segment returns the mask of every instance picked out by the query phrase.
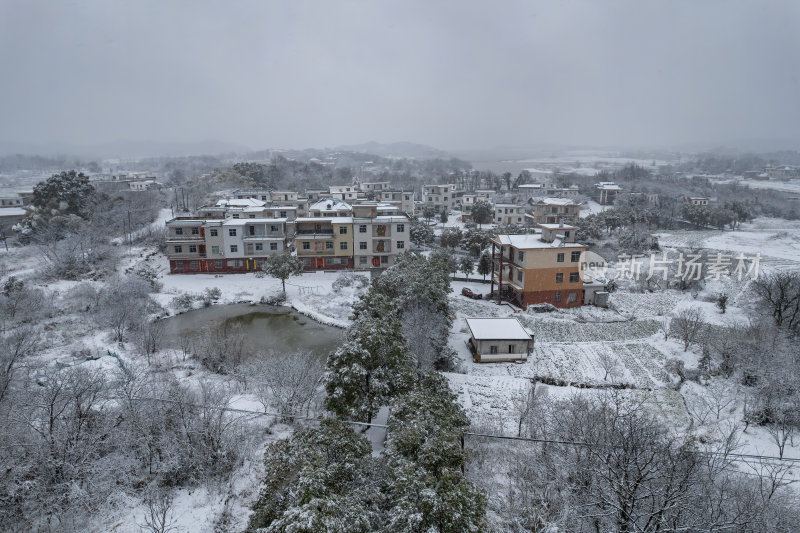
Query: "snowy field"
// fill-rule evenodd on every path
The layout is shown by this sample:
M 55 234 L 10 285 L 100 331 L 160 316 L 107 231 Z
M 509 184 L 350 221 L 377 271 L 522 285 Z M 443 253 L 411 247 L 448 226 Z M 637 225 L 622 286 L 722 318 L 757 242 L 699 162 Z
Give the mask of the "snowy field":
M 682 360 L 688 368 L 696 367 L 699 355 L 695 346 L 684 352 L 682 344 L 673 339 L 665 340 L 661 324 L 686 306 L 700 308 L 705 322 L 717 325 L 728 325 L 745 322 L 753 310 L 748 280 L 723 279 L 707 281 L 704 289 L 695 295 L 674 290 L 643 293 L 626 287 L 611 295 L 609 310 L 590 307 L 544 313 L 527 313 L 486 300 L 475 301 L 459 295 L 463 286 L 480 293 L 487 293 L 490 286 L 477 283 L 454 282 L 451 303 L 457 314 L 449 344 L 460 355 L 461 372 L 447 375 L 476 427 L 515 434 L 520 402 L 537 379 L 557 380 L 574 386 L 536 385 L 547 388 L 550 397 L 568 397 L 574 394 L 604 394 L 602 387 L 612 382 L 631 388 L 623 392 L 646 398 L 654 413 L 665 418 L 678 431 L 693 430 L 707 439 L 720 438 L 719 428 L 742 422 L 743 396 L 736 396 L 737 385 L 716 377 L 706 386 L 686 382 L 679 391 L 673 389 L 679 378 L 664 367 L 669 359 Z M 685 231 L 660 234 L 661 247 L 702 247 L 725 253 L 762 254 L 761 271 L 800 269 L 800 222 L 761 218 L 736 231 Z M 535 333 L 535 349 L 527 361 L 512 363 L 474 363 L 466 343 L 469 335 L 464 319 L 472 317 L 503 317 L 514 316 Z M 778 455 L 777 447 L 764 428 L 751 426 L 737 434 L 744 453 Z M 734 396 L 725 410 L 712 417 L 697 414 L 712 404 L 719 403 L 720 389 Z M 712 301 L 721 291 L 730 295 L 729 307 L 723 316 Z M 800 443 L 796 439 L 786 450 L 786 456 L 800 458 Z M 793 474 L 800 479 L 800 471 Z

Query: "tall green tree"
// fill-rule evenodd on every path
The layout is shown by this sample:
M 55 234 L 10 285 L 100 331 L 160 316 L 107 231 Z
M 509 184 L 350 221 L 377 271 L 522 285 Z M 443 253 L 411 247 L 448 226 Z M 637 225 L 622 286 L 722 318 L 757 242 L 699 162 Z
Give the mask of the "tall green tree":
M 482 200 L 477 200 L 474 204 L 471 211 L 472 220 L 480 227 L 483 224 L 491 221 L 493 209 L 489 202 Z
M 465 454 L 461 442 L 469 422 L 442 374 L 428 372 L 422 376 L 416 387 L 398 398 L 393 405 L 388 422 L 387 445 L 387 480 L 392 506 L 388 514 L 387 531 L 398 532 L 412 531 L 450 533 L 481 532 L 486 500 L 482 492 L 466 479 L 461 470 L 465 462 Z
M 43 214 L 67 214 L 76 215 L 82 218 L 88 218 L 94 201 L 96 192 L 86 175 L 70 170 L 53 175 L 45 181 L 37 184 L 33 190 L 32 204 Z
M 478 273 L 482 275 L 485 281 L 486 276 L 491 272 L 491 259 L 488 253 L 483 253 L 480 258 L 477 269 Z
M 365 438 L 356 434 L 350 427 L 333 419 L 326 419 L 321 422 L 320 427 L 299 432 L 291 437 L 268 445 L 264 458 L 265 472 L 263 485 L 248 524 L 247 532 L 263 531 L 300 533 L 335 532 L 364 533 L 374 531 L 372 502 L 376 499 L 370 487 L 375 485 L 364 482 L 373 476 L 377 466 L 371 456 L 371 445 Z
M 348 330 L 345 342 L 328 357 L 328 376 L 326 382 L 326 407 L 340 418 L 370 422 L 382 405 L 386 405 L 393 396 L 409 388 L 413 382 L 414 362 L 408 351 L 405 338 L 394 306 L 391 301 L 381 295 L 371 299 L 372 308 L 362 307 L 360 312 L 354 315 L 354 322 Z

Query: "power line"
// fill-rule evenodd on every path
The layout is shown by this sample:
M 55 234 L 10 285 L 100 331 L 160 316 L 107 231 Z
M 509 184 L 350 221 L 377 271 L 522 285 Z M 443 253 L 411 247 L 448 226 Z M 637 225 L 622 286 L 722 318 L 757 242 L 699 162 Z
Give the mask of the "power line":
M 292 415 L 223 406 L 198 404 L 166 398 L 150 397 L 138 397 L 134 398 L 123 398 L 135 401 L 154 401 L 192 406 L 193 407 L 245 414 L 257 417 L 269 416 L 287 419 L 320 422 L 321 418 L 298 415 Z M 463 435 L 499 440 L 506 440 L 537 443 L 542 444 L 558 444 L 578 447 L 597 448 L 619 448 L 619 446 L 603 445 L 578 441 L 550 439 L 471 432 L 467 431 Z M 741 463 L 761 465 L 786 463 L 800 463 L 800 458 L 793 458 L 759 455 L 696 450 L 695 453 L 702 455 L 727 457 Z M 348 420 L 339 420 L 343 423 L 376 428 L 387 429 L 389 425 L 370 422 L 363 422 Z

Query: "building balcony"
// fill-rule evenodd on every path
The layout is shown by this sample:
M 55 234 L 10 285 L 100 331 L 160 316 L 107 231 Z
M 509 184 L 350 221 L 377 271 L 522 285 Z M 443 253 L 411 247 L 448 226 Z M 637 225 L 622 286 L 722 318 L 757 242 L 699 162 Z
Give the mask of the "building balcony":
M 183 234 L 185 235 L 171 235 L 167 237 L 166 242 L 176 241 L 177 242 L 187 242 L 202 241 L 205 237 L 202 235 L 196 234 L 198 235 L 187 234 L 189 235 Z
M 335 256 L 335 249 L 318 250 L 310 249 L 305 249 L 299 248 L 297 252 L 298 257 L 328 256 Z
M 325 237 L 333 237 L 334 233 L 333 229 L 311 230 L 307 229 L 297 228 L 295 234 L 304 236 Z

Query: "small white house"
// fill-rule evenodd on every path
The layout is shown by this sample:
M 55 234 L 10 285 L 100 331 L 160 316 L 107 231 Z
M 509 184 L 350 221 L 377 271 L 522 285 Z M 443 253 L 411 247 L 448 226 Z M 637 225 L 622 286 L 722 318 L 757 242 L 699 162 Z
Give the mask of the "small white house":
M 525 361 L 533 350 L 534 346 L 534 335 L 524 328 L 516 318 L 467 318 L 466 322 L 471 334 L 468 344 L 473 354 L 475 362 L 492 362 Z

